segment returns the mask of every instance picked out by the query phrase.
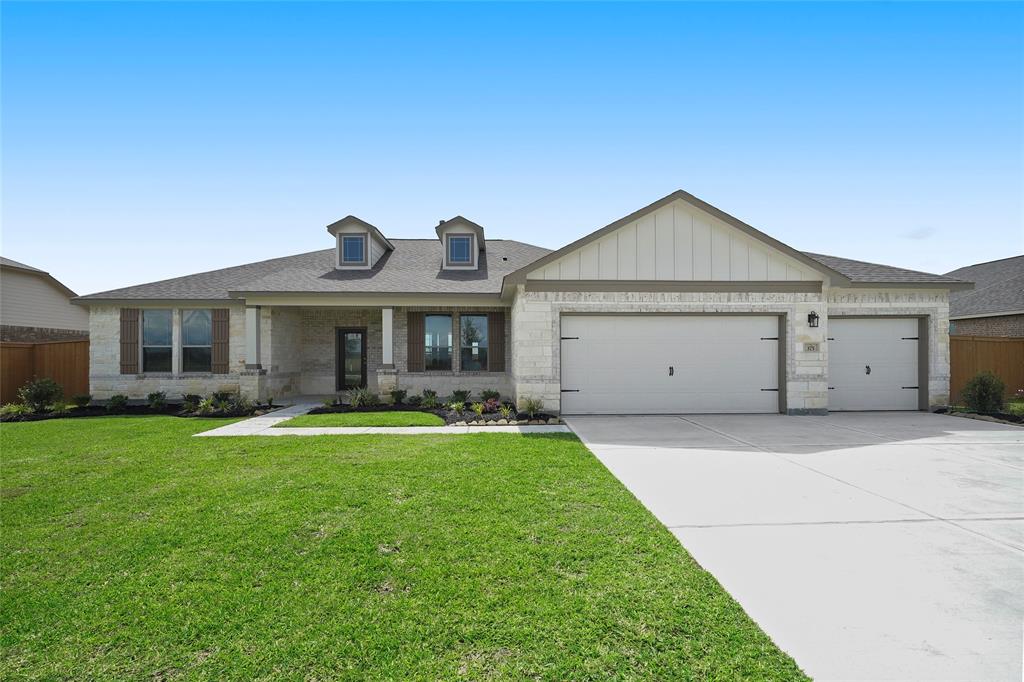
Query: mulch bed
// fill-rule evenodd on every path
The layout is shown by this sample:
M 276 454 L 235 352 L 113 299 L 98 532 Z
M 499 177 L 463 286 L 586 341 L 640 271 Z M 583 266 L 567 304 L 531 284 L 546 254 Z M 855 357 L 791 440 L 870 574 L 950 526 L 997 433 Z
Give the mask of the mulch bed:
M 75 408 L 62 412 L 48 412 L 18 415 L 8 415 L 0 416 L 0 423 L 13 422 L 27 422 L 60 419 L 126 415 L 147 416 L 165 415 L 186 418 L 194 417 L 203 418 L 233 418 L 247 416 L 257 416 L 280 408 L 280 406 L 258 406 L 255 411 L 229 410 L 212 412 L 208 414 L 201 414 L 183 411 L 181 404 L 166 404 L 163 409 L 155 410 L 146 405 L 134 405 L 130 404 L 113 412 L 108 411 L 106 407 L 101 405 L 92 405 L 82 408 Z
M 958 411 L 943 409 L 936 412 L 958 417 L 1016 425 L 1024 425 L 1024 415 L 1001 412 L 981 413 L 956 410 Z
M 312 409 L 308 414 L 321 414 L 363 412 L 373 413 L 398 411 L 407 412 L 421 412 L 433 414 L 443 419 L 446 425 L 465 424 L 477 424 L 481 423 L 499 425 L 510 424 L 515 425 L 561 423 L 555 415 L 544 413 L 537 413 L 531 420 L 527 414 L 517 415 L 514 411 L 509 420 L 504 420 L 499 412 L 484 413 L 481 417 L 471 410 L 458 412 L 445 408 L 428 408 L 403 404 L 366 407 L 353 407 L 345 405 L 324 406 Z

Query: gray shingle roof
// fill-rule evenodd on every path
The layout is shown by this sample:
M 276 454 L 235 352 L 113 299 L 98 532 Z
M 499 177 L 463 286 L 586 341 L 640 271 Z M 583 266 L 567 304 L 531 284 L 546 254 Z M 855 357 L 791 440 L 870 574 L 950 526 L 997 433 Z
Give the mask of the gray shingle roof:
M 950 294 L 950 317 L 956 317 L 1017 312 L 1024 311 L 1024 255 L 959 268 L 946 275 L 970 280 L 976 282 L 974 291 L 955 292 Z
M 941 275 L 934 274 L 826 255 L 804 252 L 809 257 L 837 271 L 855 283 L 867 283 L 892 284 L 911 283 L 915 284 L 928 283 L 934 283 L 938 284 L 947 283 L 953 285 L 970 283 L 968 281 Z
M 16 268 L 31 271 L 43 273 L 44 271 L 34 267 L 0 256 L 0 266 Z
M 92 294 L 80 298 L 85 301 L 109 299 L 118 300 L 190 299 L 217 300 L 230 298 L 230 292 L 341 293 L 500 294 L 503 276 L 549 253 L 546 249 L 511 240 L 487 240 L 487 251 L 481 254 L 479 271 L 446 271 L 441 269 L 442 247 L 438 240 L 393 239 L 394 250 L 386 253 L 370 270 L 335 270 L 335 249 L 327 249 Z

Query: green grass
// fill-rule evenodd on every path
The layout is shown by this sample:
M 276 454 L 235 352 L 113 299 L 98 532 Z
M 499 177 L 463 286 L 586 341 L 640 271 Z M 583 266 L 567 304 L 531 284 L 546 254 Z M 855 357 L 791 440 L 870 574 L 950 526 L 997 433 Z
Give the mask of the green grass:
M 0 551 L 0 679 L 583 679 L 804 679 L 798 669 L 634 497 L 572 436 L 499 434 L 400 436 L 189 438 L 212 423 L 168 417 L 108 417 L 0 425 L 2 484 Z
M 444 426 L 444 419 L 432 413 L 412 411 L 383 411 L 381 412 L 361 412 L 300 415 L 274 425 L 278 427 L 336 427 L 413 426 Z

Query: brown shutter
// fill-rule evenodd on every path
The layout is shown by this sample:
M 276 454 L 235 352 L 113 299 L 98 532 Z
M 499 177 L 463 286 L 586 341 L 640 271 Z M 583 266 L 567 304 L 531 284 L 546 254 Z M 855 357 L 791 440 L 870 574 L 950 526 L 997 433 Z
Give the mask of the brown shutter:
M 120 374 L 138 374 L 140 349 L 139 342 L 139 326 L 140 310 L 136 308 L 121 308 L 120 313 Z
M 212 337 L 211 360 L 211 371 L 215 374 L 227 374 L 229 369 L 229 309 L 212 309 Z
M 424 351 L 425 327 L 424 312 L 407 312 L 407 342 L 408 346 L 407 359 L 407 372 L 424 372 Z
M 492 372 L 505 372 L 505 313 L 503 312 L 492 312 L 488 313 L 488 370 Z

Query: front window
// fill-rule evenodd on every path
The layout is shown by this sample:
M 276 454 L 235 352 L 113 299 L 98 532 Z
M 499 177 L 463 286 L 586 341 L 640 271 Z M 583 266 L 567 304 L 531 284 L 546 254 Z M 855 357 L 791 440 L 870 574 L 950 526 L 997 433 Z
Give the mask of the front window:
M 172 310 L 143 310 L 142 358 L 142 372 L 172 372 Z
M 208 309 L 182 310 L 181 332 L 182 336 L 182 372 L 211 372 L 212 366 L 212 312 Z
M 486 315 L 462 315 L 460 319 L 461 333 L 461 353 L 460 358 L 462 371 L 486 371 L 488 367 L 488 319 Z
M 424 367 L 427 371 L 435 370 L 450 371 L 452 367 L 452 319 L 451 315 L 430 314 L 425 316 L 425 344 Z
M 473 237 L 469 236 L 449 236 L 449 263 L 456 264 L 468 264 L 472 263 L 472 257 L 471 250 Z
M 361 264 L 365 263 L 365 235 L 349 235 L 342 237 L 342 263 L 347 264 Z

